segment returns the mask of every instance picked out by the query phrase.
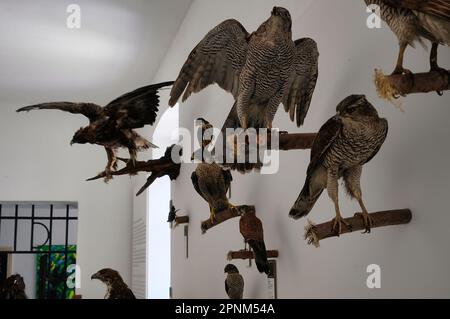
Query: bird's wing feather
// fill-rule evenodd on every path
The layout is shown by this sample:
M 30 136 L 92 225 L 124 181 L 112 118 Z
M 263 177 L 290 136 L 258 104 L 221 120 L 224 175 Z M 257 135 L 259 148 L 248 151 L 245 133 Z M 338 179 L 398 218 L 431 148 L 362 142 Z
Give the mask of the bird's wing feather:
M 59 110 L 76 114 L 81 114 L 87 117 L 90 121 L 94 121 L 101 116 L 102 108 L 98 105 L 91 103 L 84 103 L 62 102 L 48 102 L 50 103 L 45 103 L 27 106 L 19 109 L 16 111 L 19 112 L 28 111 L 40 109 L 50 109 Z
M 233 180 L 232 175 L 230 171 L 231 170 L 222 170 L 223 175 L 225 183 L 226 190 L 227 192 L 229 188 L 232 180 Z
M 171 91 L 169 105 L 174 106 L 184 91 L 182 101 L 185 101 L 191 94 L 199 91 L 211 84 L 216 83 L 225 90 L 232 93 L 235 98 L 238 92 L 238 78 L 245 61 L 248 45 L 248 40 L 249 34 L 239 22 L 232 19 L 223 22 L 211 30 L 192 51 L 183 66 L 175 82 Z
M 385 124 L 386 129 L 385 132 L 384 139 L 383 137 L 383 142 L 379 143 L 379 144 L 375 150 L 374 148 L 374 151 L 372 155 L 364 162 L 364 164 L 367 163 L 373 159 L 379 151 L 383 143 L 387 136 L 388 132 L 388 121 L 385 119 L 381 119 Z
M 288 112 L 291 120 L 296 122 L 297 126 L 301 126 L 303 123 L 308 111 L 316 84 L 318 75 L 318 60 L 319 54 L 316 42 L 312 39 L 308 38 L 303 38 L 295 41 L 296 53 L 294 60 L 294 69 L 289 82 L 289 88 L 283 99 L 284 108 L 286 112 Z
M 156 119 L 159 105 L 159 99 L 158 90 L 163 87 L 169 86 L 173 84 L 173 82 L 164 82 L 162 83 L 154 84 L 142 87 L 121 96 L 110 102 L 105 108 L 105 112 L 108 113 L 112 120 L 116 122 L 117 128 L 122 129 L 129 128 L 127 129 L 139 128 L 148 125 L 153 125 Z
M 208 200 L 204 195 L 200 189 L 198 182 L 198 177 L 195 171 L 191 174 L 192 185 L 193 183 L 194 188 L 197 192 L 203 199 L 209 203 Z
M 320 161 L 323 155 L 329 148 L 335 139 L 339 134 L 342 128 L 342 123 L 340 119 L 336 116 L 329 119 L 320 129 L 314 141 L 311 151 L 311 159 L 308 167 L 307 174 L 309 176 L 316 167 Z
M 431 0 L 427 1 L 419 0 L 384 0 L 386 3 L 395 7 L 405 8 L 416 11 L 431 15 L 437 16 L 446 20 L 450 20 L 450 0 Z

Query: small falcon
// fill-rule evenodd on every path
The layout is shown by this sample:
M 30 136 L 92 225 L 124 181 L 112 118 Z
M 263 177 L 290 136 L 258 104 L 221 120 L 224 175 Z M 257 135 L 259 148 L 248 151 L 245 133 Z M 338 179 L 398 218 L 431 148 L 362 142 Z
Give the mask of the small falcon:
M 132 291 L 123 280 L 119 273 L 115 270 L 107 268 L 100 270 L 91 276 L 91 280 L 97 279 L 106 284 L 107 288 L 107 292 L 104 299 L 136 299 Z
M 85 116 L 89 119 L 89 125 L 78 130 L 72 138 L 71 145 L 75 143 L 83 144 L 88 143 L 104 146 L 107 154 L 108 160 L 105 170 L 105 182 L 112 179 L 112 172 L 117 169 L 117 152 L 118 148 L 127 148 L 129 152 L 131 161 L 134 162 L 137 157 L 137 152 L 152 147 L 157 147 L 135 132 L 134 129 L 143 127 L 146 125 L 152 125 L 155 121 L 159 105 L 159 99 L 158 90 L 164 87 L 172 85 L 174 82 L 164 82 L 143 87 L 131 92 L 125 94 L 115 99 L 104 107 L 91 103 L 55 102 L 46 103 L 28 106 L 18 109 L 17 112 L 29 111 L 39 109 L 55 109 Z
M 224 270 L 225 273 L 227 273 L 227 276 L 225 280 L 225 290 L 227 294 L 230 299 L 242 299 L 243 297 L 244 285 L 244 281 L 243 277 L 239 273 L 239 271 L 235 265 L 231 264 L 227 264 Z
M 367 163 L 377 154 L 385 140 L 388 132 L 388 123 L 386 119 L 379 117 L 377 111 L 364 95 L 350 95 L 337 105 L 337 114 L 326 122 L 319 131 L 312 146 L 310 163 L 307 170 L 306 180 L 302 190 L 289 214 L 293 219 L 298 219 L 307 215 L 311 210 L 325 188 L 327 189 L 329 197 L 333 200 L 336 214 L 334 221 L 333 229 L 340 235 L 342 223 L 349 225 L 341 216 L 338 200 L 338 178 L 343 178 L 347 192 L 352 198 L 356 198 L 362 210 L 362 216 L 366 228 L 366 232 L 370 232 L 372 221 L 362 199 L 360 181 L 363 165 Z
M 28 299 L 28 298 L 25 292 L 25 284 L 22 276 L 18 274 L 13 274 L 15 275 L 12 275 L 6 279 L 3 285 L 4 286 L 0 288 L 0 300 L 13 299 Z
M 226 194 L 230 187 L 232 176 L 230 171 L 222 169 L 218 164 L 214 163 L 209 164 L 207 163 L 200 163 L 192 174 L 191 177 L 192 183 L 197 193 L 210 205 L 210 216 L 211 222 L 214 222 L 215 213 L 226 210 L 230 208 L 236 208 L 229 201 Z
M 234 120 L 236 125 L 244 129 L 251 128 L 272 128 L 272 122 L 280 104 L 282 103 L 291 120 L 296 122 L 297 126 L 301 126 L 307 114 L 315 87 L 318 75 L 318 50 L 316 42 L 308 37 L 292 41 L 292 19 L 288 10 L 281 7 L 274 7 L 269 18 L 253 33 L 248 33 L 241 23 L 233 19 L 226 20 L 211 30 L 206 35 L 191 52 L 183 66 L 172 88 L 170 95 L 169 105 L 174 106 L 182 95 L 183 102 L 193 93 L 197 93 L 208 86 L 215 83 L 234 96 L 237 111 Z
M 254 253 L 255 257 L 255 261 L 257 268 L 260 273 L 264 273 L 269 274 L 270 268 L 267 258 L 266 246 L 264 241 L 263 226 L 261 221 L 256 215 L 254 210 L 247 209 L 240 209 L 241 213 L 241 217 L 239 223 L 239 228 L 242 235 L 246 243 L 248 243 Z

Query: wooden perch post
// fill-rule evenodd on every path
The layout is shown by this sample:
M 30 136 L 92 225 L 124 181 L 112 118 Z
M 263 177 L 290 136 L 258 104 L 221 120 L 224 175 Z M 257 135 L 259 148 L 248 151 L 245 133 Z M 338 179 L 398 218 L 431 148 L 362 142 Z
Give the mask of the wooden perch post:
M 248 211 L 255 210 L 255 206 L 237 206 L 236 209 L 232 208 L 229 209 L 224 211 L 218 212 L 215 213 L 215 218 L 213 223 L 210 219 L 209 219 L 202 222 L 201 225 L 202 234 L 206 233 L 206 231 L 232 218 L 239 217 L 240 215 L 240 210 L 246 209 Z
M 143 187 L 139 190 L 136 196 L 140 195 L 143 191 L 149 187 L 157 178 L 162 177 L 167 175 L 171 180 L 175 180 L 179 176 L 181 164 L 181 162 L 175 163 L 172 159 L 172 149 L 180 146 L 172 145 L 166 149 L 165 155 L 159 159 L 152 160 L 146 161 L 136 161 L 133 163 L 132 161 L 121 159 L 127 163 L 125 167 L 117 171 L 112 172 L 112 176 L 125 175 L 130 175 L 130 176 L 138 174 L 140 172 L 149 172 L 151 173 Z M 104 172 L 94 177 L 87 180 L 89 181 L 99 179 L 105 177 L 106 174 Z M 181 147 L 178 153 L 178 155 L 181 151 Z
M 245 260 L 246 259 L 255 259 L 254 253 L 253 251 L 245 250 L 242 250 L 238 251 L 231 251 L 227 254 L 227 258 L 228 260 L 241 259 Z M 267 258 L 278 258 L 279 254 L 278 250 L 267 250 Z
M 280 133 L 279 142 L 279 150 L 287 151 L 288 150 L 301 150 L 310 149 L 312 146 L 317 133 Z
M 185 215 L 187 216 L 176 216 L 174 220 L 176 226 L 177 225 L 184 224 L 188 224 L 189 222 L 189 216 Z
M 399 210 L 394 210 L 369 213 L 373 221 L 372 229 L 374 228 L 395 225 L 406 224 L 410 222 L 412 218 L 412 212 L 408 209 L 403 209 Z M 334 229 L 333 231 L 333 220 L 321 224 L 315 225 L 310 222 L 305 228 L 305 240 L 307 240 L 308 244 L 312 244 L 317 247 L 319 247 L 319 241 L 327 238 L 339 236 Z M 341 234 L 343 234 L 355 231 L 364 230 L 365 228 L 363 220 L 361 216 L 355 214 L 355 216 L 348 218 L 344 220 L 350 224 L 351 228 L 348 227 L 344 224 L 342 224 L 342 229 Z
M 434 71 L 423 73 L 412 74 L 412 77 L 404 74 L 384 75 L 381 70 L 375 69 L 375 83 L 379 97 L 390 100 L 399 96 L 405 96 L 409 94 L 416 93 L 441 92 L 450 89 L 450 75 Z

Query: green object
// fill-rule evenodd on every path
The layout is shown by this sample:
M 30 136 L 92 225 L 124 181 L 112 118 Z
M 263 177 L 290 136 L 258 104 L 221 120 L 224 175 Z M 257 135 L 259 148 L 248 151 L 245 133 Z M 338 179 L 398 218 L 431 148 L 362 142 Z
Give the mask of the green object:
M 71 288 L 67 286 L 67 277 L 72 274 L 67 272 L 65 266 L 66 253 L 64 253 L 65 245 L 52 245 L 51 250 L 56 252 L 50 255 L 50 267 L 48 264 L 48 253 L 37 254 L 37 258 L 36 263 L 37 267 L 36 282 L 36 299 L 73 299 L 75 292 L 75 288 Z M 73 264 L 76 264 L 76 245 L 69 245 L 67 250 L 71 251 L 67 253 L 67 267 Z M 39 247 L 39 251 L 49 251 L 49 245 Z

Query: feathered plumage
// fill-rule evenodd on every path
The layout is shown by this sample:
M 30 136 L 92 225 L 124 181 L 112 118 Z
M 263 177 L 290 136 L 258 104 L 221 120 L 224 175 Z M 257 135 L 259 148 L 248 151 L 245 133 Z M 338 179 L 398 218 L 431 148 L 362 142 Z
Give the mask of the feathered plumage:
M 14 274 L 16 275 L 12 275 L 6 279 L 2 287 L 0 287 L 0 300 L 11 299 L 28 299 L 28 298 L 25 292 L 25 284 L 22 276 L 18 274 Z
M 366 99 L 364 95 L 351 95 L 343 100 L 336 108 L 337 114 L 326 122 L 319 131 L 312 147 L 310 163 L 307 170 L 306 180 L 302 190 L 289 214 L 293 218 L 298 219 L 308 214 L 325 188 L 335 205 L 336 215 L 334 227 L 339 226 L 339 233 L 342 221 L 338 203 L 338 178 L 343 177 L 346 189 L 350 196 L 357 199 L 363 211 L 363 217 L 366 224 L 366 230 L 370 231 L 371 221 L 362 200 L 362 194 L 360 184 L 360 178 L 362 170 L 362 166 L 368 162 L 377 154 L 386 138 L 388 130 L 387 120 L 379 117 L 377 111 Z
M 245 242 L 247 242 L 252 249 L 255 255 L 255 261 L 257 268 L 259 272 L 269 274 L 270 267 L 267 258 L 267 254 L 264 239 L 263 226 L 261 221 L 256 215 L 254 210 L 243 210 L 239 223 L 240 232 L 244 238 Z
M 242 299 L 243 297 L 244 285 L 244 281 L 243 277 L 239 273 L 239 271 L 236 266 L 232 264 L 229 264 L 225 266 L 224 272 L 228 274 L 225 280 L 225 290 L 227 294 L 230 299 Z
M 236 101 L 237 118 L 235 120 L 243 128 L 270 128 L 279 104 L 283 103 L 292 120 L 296 120 L 298 126 L 302 125 L 308 110 L 318 75 L 318 49 L 314 40 L 306 38 L 293 42 L 291 29 L 292 21 L 288 10 L 280 7 L 274 7 L 270 18 L 261 25 L 258 29 L 250 35 L 239 21 L 231 19 L 223 22 L 211 30 L 192 51 L 182 68 L 172 89 L 169 103 L 172 107 L 183 94 L 182 101 L 186 100 L 192 93 L 198 92 L 214 82 L 233 95 Z
M 419 42 L 423 44 L 423 39 L 427 39 L 432 43 L 432 47 L 430 57 L 430 64 L 431 70 L 447 73 L 447 71 L 439 67 L 437 61 L 437 50 L 439 44 L 443 44 L 450 45 L 450 1 L 446 0 L 432 0 L 428 1 L 418 0 L 364 0 L 367 5 L 374 4 L 380 7 L 381 18 L 386 22 L 398 39 L 400 49 L 394 74 L 406 73 L 412 76 L 410 71 L 403 67 L 403 60 L 406 47 L 409 45 L 414 47 L 415 42 Z
M 132 291 L 123 280 L 119 273 L 115 270 L 108 268 L 100 270 L 91 276 L 91 280 L 93 279 L 97 279 L 103 282 L 107 287 L 107 292 L 104 298 L 107 299 L 136 299 L 136 298 Z

